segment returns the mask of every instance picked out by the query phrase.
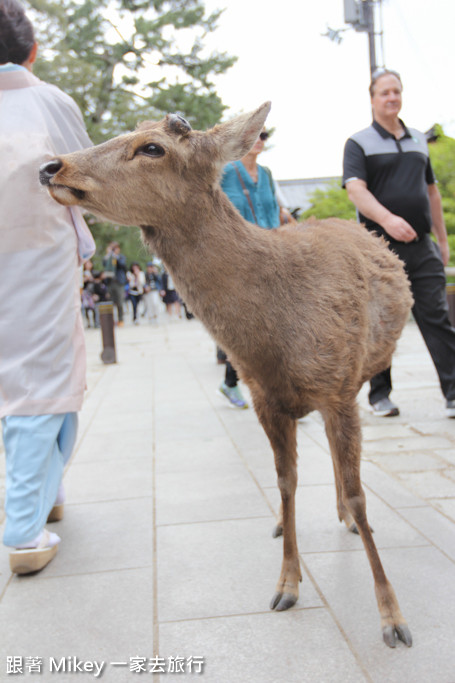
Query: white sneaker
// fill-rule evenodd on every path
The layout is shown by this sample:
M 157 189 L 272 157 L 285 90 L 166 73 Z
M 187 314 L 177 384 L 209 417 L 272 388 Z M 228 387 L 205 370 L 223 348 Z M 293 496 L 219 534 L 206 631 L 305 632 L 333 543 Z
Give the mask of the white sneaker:
M 241 393 L 241 392 L 238 386 L 232 387 L 227 386 L 225 382 L 223 381 L 218 390 L 220 393 L 228 399 L 232 406 L 241 409 L 247 409 L 248 405 Z
M 387 397 L 380 400 L 371 406 L 371 410 L 376 416 L 385 417 L 399 416 L 399 408 Z

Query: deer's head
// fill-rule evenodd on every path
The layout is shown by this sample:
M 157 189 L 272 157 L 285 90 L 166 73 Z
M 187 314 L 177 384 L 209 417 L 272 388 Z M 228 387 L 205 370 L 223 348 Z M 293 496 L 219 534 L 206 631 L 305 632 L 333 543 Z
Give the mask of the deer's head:
M 58 157 L 40 167 L 40 181 L 56 201 L 67 206 L 78 205 L 115 222 L 128 225 L 141 225 L 159 222 L 161 215 L 172 213 L 173 207 L 189 205 L 192 198 L 200 192 L 209 192 L 218 181 L 221 170 L 227 162 L 241 158 L 250 150 L 261 130 L 270 108 L 270 103 L 266 103 L 253 112 L 244 114 L 205 132 L 193 131 L 187 122 L 177 115 L 167 115 L 160 123 L 144 122 L 134 131 L 88 149 Z

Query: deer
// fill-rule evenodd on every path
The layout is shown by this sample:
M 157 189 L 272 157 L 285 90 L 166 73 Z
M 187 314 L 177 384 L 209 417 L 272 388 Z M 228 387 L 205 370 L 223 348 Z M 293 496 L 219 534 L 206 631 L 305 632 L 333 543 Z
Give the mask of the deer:
M 268 101 L 252 112 L 241 114 L 206 131 L 196 131 L 179 114 L 169 114 L 159 122 L 141 122 L 135 130 L 90 148 L 45 161 L 39 171 L 40 182 L 58 203 L 78 207 L 118 224 L 140 226 L 145 244 L 161 258 L 187 305 L 227 354 L 250 390 L 254 409 L 273 449 L 281 506 L 274 536 L 283 535 L 282 569 L 270 607 L 276 611 L 286 610 L 297 603 L 302 576 L 296 537 L 295 498 L 297 483 L 297 420 L 315 410 L 322 414 L 333 464 L 338 516 L 350 531 L 360 534 L 371 567 L 384 642 L 394 648 L 401 641 L 410 648 L 413 639 L 380 559 L 367 518 L 365 494 L 360 480 L 361 426 L 357 395 L 363 383 L 388 366 L 412 305 L 412 297 L 402 263 L 380 239 L 355 222 L 332 218 L 312 221 L 285 229 L 266 230 L 244 220 L 222 191 L 219 182 L 224 165 L 247 154 L 262 129 L 271 106 Z

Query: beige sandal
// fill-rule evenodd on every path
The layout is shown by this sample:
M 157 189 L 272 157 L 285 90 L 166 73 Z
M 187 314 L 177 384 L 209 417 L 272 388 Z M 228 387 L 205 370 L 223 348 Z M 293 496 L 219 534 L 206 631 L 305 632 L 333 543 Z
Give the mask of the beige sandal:
M 58 549 L 58 543 L 53 546 L 49 546 L 50 535 L 48 531 L 44 529 L 39 545 L 35 548 L 17 549 L 10 553 L 10 568 L 13 573 L 23 575 L 39 571 L 45 567 L 53 558 L 56 554 Z
M 64 505 L 62 502 L 61 504 L 55 505 L 54 506 L 51 510 L 49 514 L 47 519 L 47 523 L 57 522 L 62 520 L 64 516 Z

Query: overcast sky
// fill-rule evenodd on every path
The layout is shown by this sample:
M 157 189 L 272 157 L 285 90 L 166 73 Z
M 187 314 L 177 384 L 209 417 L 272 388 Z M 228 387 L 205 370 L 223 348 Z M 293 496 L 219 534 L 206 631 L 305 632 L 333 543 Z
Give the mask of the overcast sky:
M 218 93 L 229 108 L 228 116 L 253 109 L 267 99 L 273 102 L 267 124 L 276 127 L 271 148 L 262 154 L 260 160 L 270 167 L 276 179 L 288 179 L 340 175 L 344 142 L 352 133 L 369 125 L 371 114 L 368 92 L 369 75 L 368 35 L 350 29 L 342 33 L 343 40 L 339 45 L 320 35 L 328 28 L 345 28 L 343 0 L 278 0 L 274 2 L 259 0 L 204 0 L 207 11 L 225 7 L 218 30 L 204 40 L 210 49 L 238 56 L 238 61 L 226 74 L 216 79 Z M 384 57 L 385 65 L 400 72 L 404 85 L 402 117 L 408 125 L 426 131 L 436 122 L 442 124 L 446 133 L 455 136 L 455 88 L 454 84 L 455 58 L 455 3 L 451 0 L 383 0 Z

